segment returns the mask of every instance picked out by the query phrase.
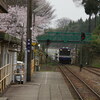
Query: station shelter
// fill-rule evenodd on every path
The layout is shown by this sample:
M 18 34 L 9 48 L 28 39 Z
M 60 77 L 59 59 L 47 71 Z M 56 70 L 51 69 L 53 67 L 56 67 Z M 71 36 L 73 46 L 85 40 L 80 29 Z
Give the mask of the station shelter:
M 7 33 L 0 31 L 0 94 L 2 94 L 4 90 L 8 87 L 13 80 L 13 71 L 15 64 L 16 66 L 17 60 L 17 56 L 18 48 L 17 50 L 18 46 L 19 44 L 20 46 L 20 39 L 17 38 L 12 36 Z
M 5 0 L 0 0 L 0 13 L 7 13 L 8 12 L 7 9 L 7 4 Z

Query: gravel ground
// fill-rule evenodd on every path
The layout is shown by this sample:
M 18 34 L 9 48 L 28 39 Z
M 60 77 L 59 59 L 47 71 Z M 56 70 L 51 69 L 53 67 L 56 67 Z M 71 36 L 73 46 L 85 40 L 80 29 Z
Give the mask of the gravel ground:
M 73 66 L 69 66 L 74 72 L 85 80 L 97 93 L 98 91 L 99 96 L 100 94 L 100 77 L 94 74 L 87 71 L 83 69 L 82 70 L 81 72 L 79 68 L 80 67 Z
M 51 64 L 42 64 L 40 70 L 41 71 L 58 71 L 58 66 L 55 64 L 49 63 Z

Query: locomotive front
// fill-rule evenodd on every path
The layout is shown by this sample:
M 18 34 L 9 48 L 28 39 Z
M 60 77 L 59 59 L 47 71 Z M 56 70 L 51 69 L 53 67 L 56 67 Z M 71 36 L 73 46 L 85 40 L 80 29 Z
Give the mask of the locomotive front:
M 71 64 L 71 49 L 70 49 L 67 47 L 62 47 L 64 48 L 60 48 L 59 51 L 59 63 L 66 64 Z

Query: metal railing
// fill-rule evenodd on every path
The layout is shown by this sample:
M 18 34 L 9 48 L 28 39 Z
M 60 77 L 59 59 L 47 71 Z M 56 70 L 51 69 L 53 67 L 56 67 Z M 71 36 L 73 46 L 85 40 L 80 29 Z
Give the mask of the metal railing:
M 8 64 L 0 68 L 0 94 L 3 93 L 4 90 L 10 85 L 12 78 L 12 68 L 10 64 Z

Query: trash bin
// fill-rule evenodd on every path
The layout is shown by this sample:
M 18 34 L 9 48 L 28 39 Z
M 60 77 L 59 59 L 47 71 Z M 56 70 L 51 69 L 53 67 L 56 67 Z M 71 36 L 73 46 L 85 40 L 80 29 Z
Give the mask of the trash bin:
M 39 71 L 39 66 L 36 66 L 36 71 Z

